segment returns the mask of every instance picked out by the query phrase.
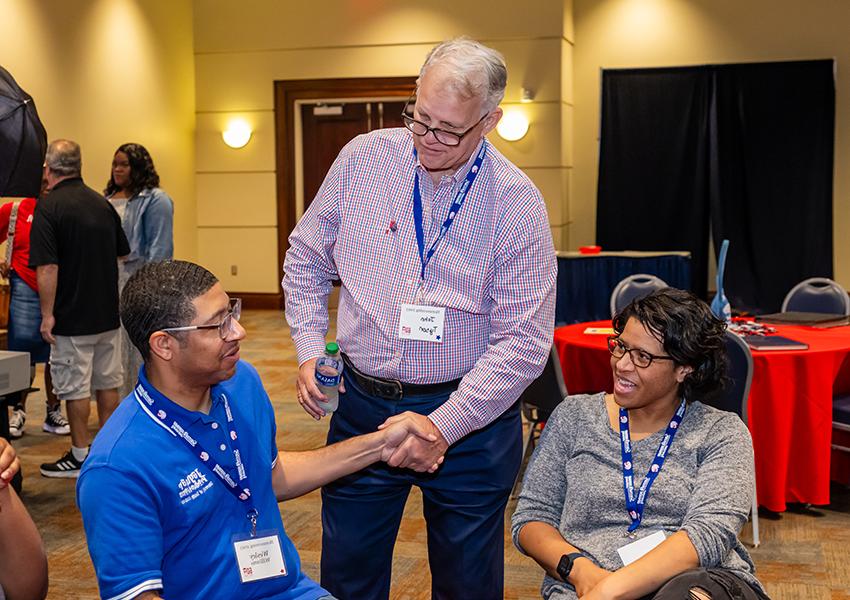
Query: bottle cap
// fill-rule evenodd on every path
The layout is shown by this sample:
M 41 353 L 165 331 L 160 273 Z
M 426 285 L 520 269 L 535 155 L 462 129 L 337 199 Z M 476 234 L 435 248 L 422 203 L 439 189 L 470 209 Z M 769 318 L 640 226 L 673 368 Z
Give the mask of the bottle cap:
M 330 342 L 326 344 L 326 348 L 325 349 L 328 354 L 337 354 L 339 351 L 339 347 L 337 343 L 335 342 Z

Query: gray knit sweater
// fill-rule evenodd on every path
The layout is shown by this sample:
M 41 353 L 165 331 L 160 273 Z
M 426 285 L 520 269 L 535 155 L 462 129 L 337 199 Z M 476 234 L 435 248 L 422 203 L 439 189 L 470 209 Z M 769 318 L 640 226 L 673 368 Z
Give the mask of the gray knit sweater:
M 603 394 L 568 396 L 555 410 L 530 461 L 512 522 L 513 540 L 519 551 L 518 532 L 527 522 L 540 521 L 556 527 L 565 539 L 590 557 L 601 567 L 614 571 L 624 566 L 616 550 L 630 541 L 623 536 L 630 522 L 625 506 L 619 436 L 611 428 Z M 725 567 L 760 590 L 751 559 L 737 537 L 751 507 L 754 483 L 752 442 L 748 430 L 738 416 L 694 402 L 689 405 L 660 473 L 651 488 L 637 535 L 641 538 L 662 528 L 668 535 L 680 530 L 687 533 L 699 556 L 700 567 Z M 639 487 L 652 461 L 664 430 L 632 444 L 635 486 Z M 572 587 L 545 575 L 542 588 L 543 597 L 549 599 L 575 599 L 576 595 Z

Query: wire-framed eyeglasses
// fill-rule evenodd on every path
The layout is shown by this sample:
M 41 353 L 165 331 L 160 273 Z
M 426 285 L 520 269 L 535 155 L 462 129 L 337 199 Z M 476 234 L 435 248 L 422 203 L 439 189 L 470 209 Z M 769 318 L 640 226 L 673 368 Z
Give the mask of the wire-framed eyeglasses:
M 201 330 L 214 329 L 218 329 L 219 336 L 223 340 L 227 340 L 230 335 L 235 332 L 235 322 L 240 321 L 242 303 L 241 298 L 231 298 L 228 311 L 220 323 L 216 324 L 202 325 L 195 325 L 166 328 L 160 330 L 164 332 L 175 332 Z
M 439 128 L 431 127 L 408 114 L 408 110 L 415 97 L 415 92 L 407 101 L 403 109 L 401 116 L 404 126 L 414 134 L 421 137 L 427 135 L 428 131 L 432 133 L 437 141 L 444 145 L 453 147 L 459 145 L 462 139 L 480 124 L 490 113 L 489 111 L 482 116 L 477 122 L 465 131 L 458 133 L 447 131 Z
M 674 360 L 673 357 L 666 355 L 654 355 L 643 350 L 634 348 L 630 349 L 616 336 L 607 337 L 608 349 L 612 356 L 618 359 L 623 357 L 628 351 L 631 361 L 637 368 L 646 368 L 650 366 L 654 360 Z

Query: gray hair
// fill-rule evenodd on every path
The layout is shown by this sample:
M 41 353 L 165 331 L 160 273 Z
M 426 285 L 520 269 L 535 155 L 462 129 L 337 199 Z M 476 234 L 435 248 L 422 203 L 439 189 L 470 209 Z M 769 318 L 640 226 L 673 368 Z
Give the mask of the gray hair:
M 430 51 L 420 71 L 417 87 L 426 72 L 431 68 L 437 65 L 447 69 L 451 88 L 465 98 L 477 97 L 482 99 L 486 112 L 495 109 L 503 99 L 507 80 L 507 70 L 504 58 L 499 52 L 467 37 L 461 37 L 438 44 Z
M 81 150 L 79 144 L 73 141 L 64 139 L 58 139 L 50 143 L 46 155 L 45 163 L 51 171 L 61 176 L 69 176 L 73 177 L 81 175 Z

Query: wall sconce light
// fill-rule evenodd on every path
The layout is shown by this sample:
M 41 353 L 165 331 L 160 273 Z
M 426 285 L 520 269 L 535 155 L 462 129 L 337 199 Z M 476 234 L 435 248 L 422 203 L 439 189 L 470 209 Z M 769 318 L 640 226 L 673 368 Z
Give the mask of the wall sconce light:
M 535 91 L 529 88 L 523 87 L 521 90 L 520 103 L 530 103 L 534 100 L 535 96 Z
M 523 138 L 529 130 L 529 122 L 524 112 L 516 109 L 512 109 L 505 112 L 497 127 L 497 132 L 505 141 L 517 141 Z
M 252 133 L 251 126 L 243 119 L 236 118 L 229 121 L 227 128 L 222 133 L 222 137 L 225 143 L 230 147 L 236 149 L 244 147 L 250 140 Z

